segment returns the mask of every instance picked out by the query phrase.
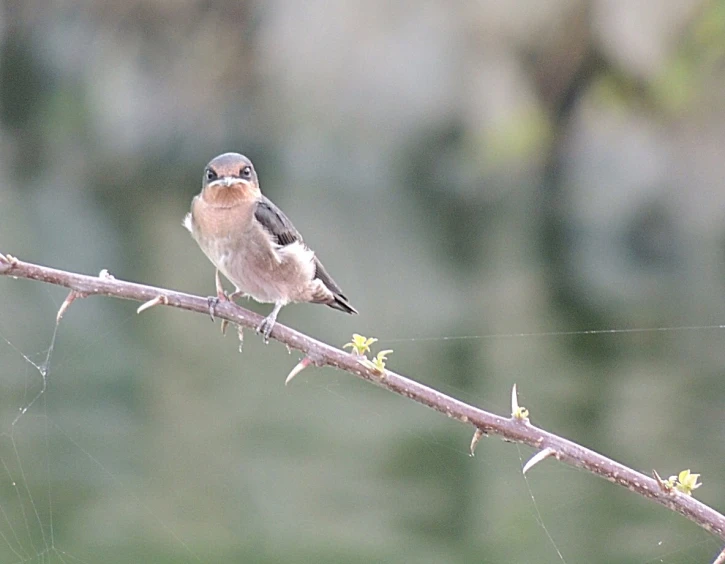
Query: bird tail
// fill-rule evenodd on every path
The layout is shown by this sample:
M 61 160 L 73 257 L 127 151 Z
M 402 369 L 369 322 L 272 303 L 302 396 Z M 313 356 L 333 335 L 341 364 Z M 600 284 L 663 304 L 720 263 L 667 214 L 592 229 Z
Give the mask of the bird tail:
M 358 314 L 358 311 L 350 304 L 345 296 L 341 294 L 334 294 L 332 301 L 325 303 L 330 307 L 337 310 L 350 314 Z

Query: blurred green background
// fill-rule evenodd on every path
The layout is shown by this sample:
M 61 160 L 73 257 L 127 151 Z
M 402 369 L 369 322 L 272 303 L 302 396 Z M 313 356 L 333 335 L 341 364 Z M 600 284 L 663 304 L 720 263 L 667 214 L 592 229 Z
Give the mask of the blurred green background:
M 240 151 L 254 160 L 265 193 L 286 211 L 361 313 L 356 318 L 310 304 L 284 308 L 279 321 L 339 347 L 355 332 L 380 338 L 379 349 L 394 349 L 388 367 L 488 410 L 507 415 L 514 381 L 535 423 L 648 473 L 655 468 L 665 477 L 687 467 L 703 475 L 699 499 L 725 510 L 725 330 L 703 327 L 725 323 L 725 3 L 690 0 L 615 0 L 352 2 L 133 0 L 38 2 L 5 0 L 0 6 L 0 253 L 91 275 L 105 268 L 117 277 L 204 295 L 214 293 L 213 268 L 181 225 L 207 160 L 224 151 Z M 137 317 L 134 303 L 94 297 L 74 303 L 59 328 L 45 394 L 13 424 L 42 383 L 36 365 L 45 361 L 63 289 L 0 277 L 0 562 L 86 563 L 301 562 L 673 563 L 710 562 L 722 543 L 680 516 L 583 472 L 548 461 L 523 479 L 519 469 L 532 451 L 491 438 L 481 441 L 475 459 L 467 456 L 472 430 L 423 407 L 330 369 L 307 369 L 286 389 L 282 381 L 300 356 L 248 332 L 244 352 L 204 316 L 161 307 Z M 566 335 L 551 332 L 688 326 L 700 329 Z M 265 315 L 270 305 L 248 304 Z

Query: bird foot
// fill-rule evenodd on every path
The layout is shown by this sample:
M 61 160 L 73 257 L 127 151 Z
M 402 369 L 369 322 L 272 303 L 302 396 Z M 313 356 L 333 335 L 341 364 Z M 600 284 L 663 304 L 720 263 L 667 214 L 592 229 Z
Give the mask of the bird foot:
M 221 300 L 218 296 L 209 296 L 207 299 L 208 306 L 208 310 L 210 317 L 213 323 L 215 320 L 215 314 L 216 308 Z
M 209 315 L 210 315 L 212 321 L 215 321 L 215 314 L 216 308 L 220 302 L 230 302 L 234 303 L 231 298 L 232 296 L 228 295 L 224 290 L 219 290 L 217 296 L 210 296 L 207 298 Z
M 256 329 L 257 332 L 262 334 L 265 344 L 269 344 L 269 338 L 272 331 L 276 322 L 276 321 L 272 316 L 268 316 L 263 319 Z
M 207 298 L 209 310 L 209 312 L 212 322 L 215 321 L 215 312 L 216 308 L 220 302 L 225 302 L 225 301 L 234 303 L 232 299 L 242 293 L 238 290 L 229 295 L 222 286 L 218 268 L 215 274 L 215 285 L 217 293 L 217 296 L 211 296 Z M 223 320 L 222 323 L 222 333 L 225 333 L 227 321 Z

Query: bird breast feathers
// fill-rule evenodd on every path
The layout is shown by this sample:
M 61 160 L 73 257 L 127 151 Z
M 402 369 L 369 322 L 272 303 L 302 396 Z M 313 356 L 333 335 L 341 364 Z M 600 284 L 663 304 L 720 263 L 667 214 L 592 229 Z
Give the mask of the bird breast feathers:
M 192 221 L 192 217 L 191 213 L 187 213 L 184 218 L 183 222 L 183 226 L 191 233 L 193 233 Z
M 278 246 L 277 253 L 280 263 L 288 262 L 296 264 L 299 269 L 304 273 L 304 277 L 310 280 L 314 277 L 314 252 L 303 243 L 298 240 L 288 245 Z

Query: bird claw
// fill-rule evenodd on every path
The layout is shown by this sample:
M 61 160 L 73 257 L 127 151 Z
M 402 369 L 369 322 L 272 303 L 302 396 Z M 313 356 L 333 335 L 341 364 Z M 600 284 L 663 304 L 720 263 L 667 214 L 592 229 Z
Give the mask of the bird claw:
M 265 317 L 256 328 L 257 332 L 262 334 L 264 339 L 265 344 L 268 344 L 270 335 L 274 327 L 276 320 Z
M 215 320 L 215 312 L 216 308 L 221 300 L 216 296 L 210 296 L 207 298 L 208 306 L 208 311 L 213 323 Z
M 217 296 L 210 296 L 207 298 L 209 310 L 209 314 L 213 323 L 215 320 L 215 310 L 219 303 L 225 301 L 232 301 L 230 297 L 224 289 L 221 283 L 219 272 L 217 268 L 215 275 L 215 285 L 217 293 Z M 226 327 L 226 322 L 222 321 L 222 333 L 225 333 Z
M 213 323 L 215 320 L 215 314 L 216 308 L 220 302 L 230 302 L 234 303 L 229 295 L 219 286 L 217 286 L 217 296 L 210 296 L 207 298 L 209 314 Z M 222 328 L 222 332 L 224 333 L 225 327 L 223 322 Z

